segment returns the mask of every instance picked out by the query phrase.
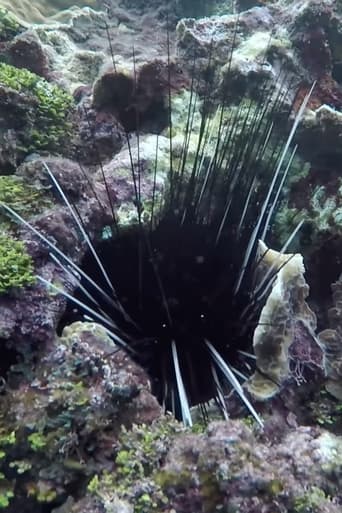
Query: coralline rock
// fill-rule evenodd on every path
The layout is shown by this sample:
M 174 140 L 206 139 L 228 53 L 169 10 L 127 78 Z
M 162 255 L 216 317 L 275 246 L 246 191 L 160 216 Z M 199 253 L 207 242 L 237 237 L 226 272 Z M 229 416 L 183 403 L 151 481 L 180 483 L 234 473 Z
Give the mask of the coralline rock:
M 310 103 L 317 108 L 325 102 L 340 110 L 342 97 L 339 67 L 340 57 L 341 35 L 339 28 L 341 24 L 341 15 L 335 2 L 331 0 L 323 3 L 315 0 L 311 0 L 300 5 L 296 2 L 261 2 L 259 6 L 244 10 L 240 13 L 238 25 L 236 30 L 236 15 L 217 16 L 198 20 L 191 19 L 181 20 L 177 27 L 177 45 L 180 55 L 184 60 L 184 66 L 190 65 L 196 55 L 196 69 L 199 74 L 204 73 L 211 55 L 211 63 L 223 67 L 221 72 L 225 83 L 235 84 L 237 93 L 242 81 L 247 86 L 251 84 L 245 78 L 252 75 L 254 80 L 267 78 L 273 81 L 278 75 L 279 69 L 286 70 L 286 83 L 295 82 L 306 95 L 308 84 L 318 81 Z M 231 53 L 231 46 L 234 41 L 234 49 Z
M 169 64 L 159 58 L 138 67 L 135 71 L 127 67 L 119 69 L 116 65 L 116 69 L 105 73 L 94 83 L 92 105 L 98 111 L 114 112 L 127 132 L 135 131 L 137 123 L 141 131 L 154 132 L 160 132 L 167 124 L 168 119 L 167 114 L 168 99 L 169 91 L 174 95 L 186 87 L 190 88 L 190 78 L 185 75 L 180 67 L 174 61 Z
M 79 88 L 73 96 L 76 97 L 80 94 L 75 121 L 77 125 L 77 131 L 74 142 L 74 154 L 81 163 L 87 165 L 92 165 L 95 163 L 104 162 L 109 159 L 119 152 L 126 141 L 124 129 L 116 116 L 111 111 L 96 111 L 92 106 L 89 98 L 90 94 L 90 90 Z
M 154 187 L 154 176 L 156 147 L 158 141 L 158 169 L 155 186 L 156 202 L 162 201 L 166 185 L 167 174 L 169 167 L 169 141 L 166 137 L 150 135 L 139 137 L 139 148 L 136 140 L 132 139 L 130 143 L 130 151 L 126 146 L 109 162 L 103 168 L 104 174 L 110 184 L 112 183 L 116 191 L 116 201 L 118 220 L 121 226 L 128 226 L 137 222 L 137 211 L 136 207 L 132 202 L 132 191 L 134 188 L 134 182 L 132 172 L 132 165 L 136 170 L 139 162 L 141 181 L 141 196 L 142 218 L 144 222 L 148 222 L 150 218 L 151 203 Z M 99 171 L 96 176 L 97 180 L 101 180 L 101 174 Z
M 270 439 L 256 435 L 240 421 L 212 422 L 202 434 L 192 433 L 188 430 L 169 430 L 166 434 L 163 422 L 156 422 L 149 426 L 149 435 L 141 426 L 119 436 L 118 450 L 114 472 L 96 476 L 89 482 L 87 495 L 79 502 L 74 502 L 69 509 L 70 513 L 79 513 L 81 504 L 87 512 L 91 503 L 96 511 L 112 512 L 111 504 L 124 499 L 123 512 L 128 506 L 137 511 L 187 513 L 191 511 L 211 512 L 216 511 L 238 511 L 242 513 L 283 513 L 292 512 L 339 513 L 342 498 L 340 494 L 341 478 L 341 439 L 322 430 L 309 428 L 294 429 L 273 443 Z M 121 466 L 122 461 L 126 461 L 125 472 Z M 156 443 L 158 434 L 162 443 Z
M 69 160 L 56 157 L 34 158 L 22 164 L 17 173 L 27 186 L 43 193 L 42 200 L 46 207 L 43 212 L 28 209 L 23 215 L 32 225 L 78 265 L 86 250 L 86 243 L 79 234 L 76 224 L 58 192 L 52 188 L 52 184 L 45 167 L 46 164 L 59 183 L 64 192 L 77 208 L 89 236 L 94 240 L 101 238 L 106 227 L 113 224 L 110 202 L 107 193 L 118 212 L 119 220 L 123 225 L 127 225 L 130 215 L 137 212 L 131 203 L 132 187 L 132 176 L 130 156 L 127 148 L 103 168 L 105 177 L 111 179 L 105 184 L 101 169 L 96 173 L 93 180 L 78 164 Z M 32 342 L 35 347 L 51 342 L 59 317 L 65 306 L 65 300 L 60 294 L 51 294 L 44 285 L 38 283 L 25 290 L 25 294 L 15 293 L 0 297 L 0 313 L 3 308 L 2 324 L 2 332 L 9 345 L 25 353 Z M 35 272 L 46 280 L 56 283 L 71 293 L 77 285 L 76 280 L 67 275 L 58 265 L 49 259 L 49 247 L 28 228 L 22 225 L 20 235 L 35 263 Z M 146 216 L 149 211 L 149 201 L 152 194 L 156 136 L 150 136 L 140 142 L 140 162 L 146 166 L 145 174 L 141 168 L 141 190 L 146 206 Z M 159 137 L 160 164 L 164 160 L 164 168 L 160 167 L 157 178 L 157 195 L 164 189 L 168 159 L 167 156 L 168 140 Z M 132 143 L 133 163 L 137 158 L 137 147 Z M 7 316 L 8 309 L 12 312 L 12 316 Z
M 236 15 L 219 16 L 197 20 L 191 19 L 180 20 L 177 27 L 177 47 L 185 66 L 191 65 L 196 55 L 196 72 L 200 74 L 205 73 L 209 60 L 219 68 L 224 82 L 233 80 L 237 83 L 246 82 L 247 77 L 253 74 L 254 79 L 278 74 L 272 68 L 271 60 L 267 60 L 268 52 L 283 54 L 283 60 L 289 52 L 290 44 L 283 26 L 279 28 L 272 39 L 270 36 L 275 24 L 274 13 L 267 7 L 250 9 L 240 15 L 237 30 L 236 26 Z
M 319 167 L 327 155 L 334 156 L 336 163 L 340 162 L 342 158 L 341 150 L 342 136 L 342 112 L 333 108 L 326 103 L 315 109 L 309 111 L 304 118 L 302 125 L 298 130 L 297 137 L 303 157 L 311 161 L 312 168 Z
M 22 146 L 22 140 L 25 136 L 32 128 L 34 117 L 34 112 L 37 107 L 37 100 L 31 95 L 26 95 L 0 84 L 0 100 L 2 115 L 2 119 L 0 125 L 2 133 L 2 142 L 0 150 L 0 168 L 4 171 L 7 169 L 11 170 L 16 168 L 18 162 L 22 159 L 24 154 Z
M 160 407 L 150 392 L 149 380 L 144 372 L 118 347 L 113 343 L 101 326 L 94 323 L 75 323 L 64 330 L 60 339 L 56 338 L 48 354 L 42 357 L 39 366 L 33 376 L 28 376 L 26 366 L 18 367 L 17 372 L 24 372 L 29 381 L 23 380 L 20 385 L 12 390 L 10 384 L 16 381 L 15 373 L 9 375 L 9 386 L 1 398 L 0 431 L 0 442 L 2 477 L 9 489 L 15 490 L 15 498 L 9 502 L 8 513 L 23 509 L 24 500 L 36 511 L 43 511 L 44 505 L 61 504 L 66 498 L 66 489 L 70 486 L 82 487 L 95 472 L 109 471 L 113 466 L 117 438 L 123 425 L 128 427 L 135 423 L 149 423 L 160 416 Z
M 89 85 L 94 81 L 105 61 L 105 55 L 103 51 L 105 36 L 103 27 L 105 20 L 103 13 L 94 11 L 90 9 L 77 10 L 73 13 L 69 23 L 56 23 L 51 26 L 47 25 L 39 26 L 35 30 L 48 57 L 56 80 L 64 85 L 68 90 L 72 92 L 81 85 Z M 92 34 L 99 39 L 99 33 L 103 37 L 102 45 L 96 44 L 92 41 Z
M 325 366 L 327 379 L 326 388 L 333 396 L 342 401 L 342 274 L 338 281 L 332 284 L 333 298 L 333 304 L 334 306 L 329 309 L 328 314 L 330 327 L 319 333 L 318 337 L 324 349 L 325 357 Z
M 7 51 L 10 58 L 10 64 L 19 68 L 24 68 L 28 69 L 34 73 L 43 77 L 49 79 L 49 64 L 47 55 L 45 53 L 38 37 L 34 31 L 27 30 L 23 33 L 18 35 L 9 43 Z
M 91 234 L 99 233 L 106 222 L 110 222 L 111 216 L 103 210 L 103 206 L 108 204 L 103 182 L 96 186 L 99 195 L 103 200 L 102 208 L 96 199 L 91 195 L 93 199 L 89 201 L 89 187 L 88 180 L 78 165 L 69 160 L 49 157 L 44 160 L 40 158 L 24 163 L 18 170 L 18 175 L 23 178 L 23 183 L 37 191 L 45 194 L 41 200 L 45 206 L 44 212 L 37 212 L 33 205 L 30 215 L 27 210 L 23 215 L 26 221 L 32 222 L 35 227 L 69 256 L 79 263 L 85 250 L 77 232 L 74 222 L 61 202 L 61 199 L 56 191 L 51 197 L 51 182 L 44 167 L 43 162 L 49 167 L 59 181 L 64 190 L 78 206 L 81 214 Z M 7 336 L 8 342 L 19 351 L 26 352 L 29 345 L 33 344 L 37 347 L 42 343 L 47 344 L 52 340 L 59 314 L 65 306 L 65 300 L 58 295 L 50 294 L 45 286 L 37 284 L 27 288 L 24 295 L 17 292 L 0 297 L 0 309 L 11 310 L 10 324 L 3 326 L 2 330 Z M 35 272 L 47 279 L 65 286 L 70 292 L 75 287 L 76 283 L 65 275 L 58 265 L 49 260 L 48 254 L 49 248 L 27 228 L 23 226 L 21 230 L 21 239 L 25 241 L 29 253 L 35 261 Z M 29 189 L 27 202 L 34 193 Z M 3 322 L 9 316 L 3 315 Z M 16 319 L 13 324 L 13 315 Z
M 315 504 L 315 511 L 338 511 L 338 497 L 335 504 L 330 499 L 328 490 L 334 495 L 339 492 L 326 459 L 334 466 L 336 455 L 342 441 L 332 435 L 320 434 L 307 428 L 302 428 L 293 431 L 274 446 L 256 440 L 248 428 L 237 422 L 218 423 L 210 425 L 206 434 L 200 436 L 188 435 L 178 437 L 170 449 L 159 479 L 163 477 L 169 485 L 168 494 L 177 512 L 188 512 L 189 501 L 193 498 L 199 511 L 212 511 L 220 507 L 227 511 L 236 511 L 249 513 L 297 511 L 300 500 L 305 500 L 314 487 L 322 489 L 320 504 Z M 341 463 L 336 460 L 335 471 L 339 469 Z M 324 450 L 331 443 L 331 452 Z

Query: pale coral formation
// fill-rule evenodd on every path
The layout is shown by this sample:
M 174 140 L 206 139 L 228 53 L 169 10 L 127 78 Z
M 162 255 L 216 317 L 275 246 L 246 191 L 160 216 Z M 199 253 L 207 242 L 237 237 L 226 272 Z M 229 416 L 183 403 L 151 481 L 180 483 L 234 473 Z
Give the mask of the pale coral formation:
M 259 323 L 254 332 L 253 344 L 256 361 L 257 370 L 247 384 L 248 389 L 257 399 L 268 399 L 278 392 L 283 382 L 289 377 L 290 369 L 289 348 L 295 337 L 295 325 L 300 322 L 313 335 L 316 327 L 316 318 L 306 302 L 309 290 L 304 278 L 304 268 L 303 259 L 300 254 L 282 254 L 267 248 L 265 244 L 259 241 L 259 254 L 257 258 L 261 260 L 261 281 L 264 277 L 263 272 L 267 276 L 274 274 L 275 278 L 272 287 L 260 316 Z M 266 281 L 263 286 L 268 286 Z

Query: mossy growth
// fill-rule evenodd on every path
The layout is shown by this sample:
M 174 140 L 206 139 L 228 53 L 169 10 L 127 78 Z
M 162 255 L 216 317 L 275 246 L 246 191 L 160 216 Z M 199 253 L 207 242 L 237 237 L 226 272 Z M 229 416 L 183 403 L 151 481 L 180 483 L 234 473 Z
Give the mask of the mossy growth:
M 37 103 L 37 107 L 32 113 L 34 117 L 28 133 L 25 138 L 24 144 L 27 152 L 40 150 L 59 151 L 62 145 L 70 138 L 72 126 L 69 120 L 69 116 L 73 108 L 74 103 L 72 97 L 65 91 L 58 86 L 50 83 L 41 77 L 25 69 L 20 69 L 4 63 L 0 63 L 0 86 L 3 85 L 23 94 L 32 95 Z
M 6 509 L 9 505 L 11 500 L 14 496 L 13 488 L 13 484 L 7 480 L 4 473 L 0 472 L 0 509 Z M 7 455 L 8 448 L 16 443 L 16 436 L 15 431 L 11 431 L 5 432 L 0 429 L 0 461 L 4 460 Z M 0 271 L 0 281 L 1 279 L 1 269 Z
M 0 233 L 0 295 L 8 292 L 14 288 L 22 287 L 33 284 L 35 280 L 32 257 L 27 253 L 23 242 L 16 240 L 9 236 Z
M 9 11 L 5 8 L 0 6 L 0 42 L 12 39 L 16 35 L 20 32 L 21 27 L 15 16 Z
M 36 452 L 41 450 L 46 446 L 47 442 L 43 434 L 38 432 L 34 432 L 29 435 L 27 439 L 32 450 Z
M 46 483 L 40 480 L 39 484 L 31 483 L 27 485 L 27 495 L 36 499 L 38 503 L 51 503 L 56 499 L 57 495 L 57 491 L 50 486 Z
M 88 485 L 88 491 L 102 500 L 104 504 L 109 503 L 114 495 L 129 502 L 134 505 L 134 513 L 159 512 L 167 502 L 167 498 L 164 493 L 156 478 L 160 470 L 160 463 L 167 452 L 173 438 L 179 432 L 183 431 L 183 427 L 176 422 L 169 419 L 162 419 L 150 425 L 135 425 L 129 432 L 123 428 L 119 439 L 118 450 L 115 461 L 115 471 L 111 473 L 106 471 L 100 475 L 93 476 Z
M 312 486 L 307 492 L 302 495 L 297 497 L 294 502 L 294 511 L 297 513 L 314 513 L 315 511 L 322 510 L 320 509 L 326 502 L 331 500 L 320 487 Z
M 46 193 L 36 187 L 25 182 L 24 178 L 14 175 L 5 175 L 0 177 L 0 205 L 3 203 L 11 207 L 11 208 L 25 217 L 29 215 L 36 214 L 49 207 L 51 203 L 51 201 Z M 5 227 L 9 220 L 8 216 L 7 216 L 0 211 L 0 223 Z
M 308 405 L 308 411 L 314 424 L 318 424 L 329 431 L 338 433 L 342 432 L 342 404 L 335 398 L 329 394 L 326 390 L 322 389 L 319 393 Z
M 5 479 L 3 474 L 1 472 L 0 475 L 0 509 L 6 509 L 9 505 L 10 504 L 10 500 L 14 497 L 13 486 Z

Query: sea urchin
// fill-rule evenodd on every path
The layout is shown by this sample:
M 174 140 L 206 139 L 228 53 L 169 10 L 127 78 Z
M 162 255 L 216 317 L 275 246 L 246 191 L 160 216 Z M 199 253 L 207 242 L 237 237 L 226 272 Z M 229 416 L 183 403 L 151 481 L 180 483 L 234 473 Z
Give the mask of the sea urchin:
M 56 178 L 45 163 L 45 168 L 67 209 L 74 219 L 87 251 L 80 268 L 46 237 L 7 206 L 3 206 L 11 216 L 28 227 L 49 246 L 52 258 L 71 278 L 79 280 L 79 286 L 73 296 L 39 276 L 40 281 L 68 297 L 69 307 L 61 322 L 65 324 L 84 315 L 104 325 L 115 341 L 146 369 L 150 376 L 154 392 L 165 409 L 170 410 L 186 424 L 192 424 L 190 407 L 214 398 L 223 412 L 227 416 L 225 397 L 233 389 L 258 422 L 263 423 L 241 385 L 256 367 L 252 349 L 253 335 L 260 322 L 260 314 L 280 267 L 272 265 L 265 275 L 259 272 L 268 249 L 257 242 L 267 238 L 294 155 L 290 146 L 309 97 L 309 93 L 295 116 L 290 134 L 285 141 L 274 128 L 280 110 L 289 120 L 291 112 L 285 101 L 288 93 L 279 77 L 275 84 L 266 81 L 235 105 L 228 101 L 228 95 L 222 93 L 218 102 L 211 97 L 212 85 L 208 81 L 201 102 L 195 91 L 195 80 L 191 83 L 182 143 L 176 147 L 173 136 L 171 87 L 165 100 L 169 106 L 169 136 L 156 136 L 156 160 L 147 170 L 140 153 L 144 139 L 139 130 L 139 111 L 135 113 L 137 134 L 134 141 L 127 132 L 127 153 L 129 157 L 135 221 L 126 227 L 122 226 L 109 194 L 108 201 L 113 213 L 112 226 L 105 230 L 101 240 L 95 243 L 91 239 L 76 206 L 66 196 Z M 162 191 L 158 183 L 159 152 L 161 143 L 167 141 L 169 171 Z M 280 252 L 284 253 L 302 224 L 299 218 L 295 230 Z M 111 177 L 105 173 L 101 164 L 103 179 L 107 189 Z M 145 184 L 146 178 L 153 185 L 147 198 Z

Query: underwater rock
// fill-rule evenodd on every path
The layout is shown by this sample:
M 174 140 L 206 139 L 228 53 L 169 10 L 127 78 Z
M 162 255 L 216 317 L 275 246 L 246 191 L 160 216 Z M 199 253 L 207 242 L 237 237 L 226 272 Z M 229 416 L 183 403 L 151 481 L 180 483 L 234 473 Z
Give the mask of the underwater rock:
M 4 137 L 5 144 L 1 156 L 2 173 L 8 174 L 7 165 L 11 171 L 12 164 L 18 165 L 23 160 L 24 156 L 33 151 L 47 151 L 61 153 L 70 151 L 71 120 L 71 114 L 73 110 L 73 102 L 72 97 L 59 87 L 49 82 L 24 68 L 20 68 L 0 62 L 0 127 Z
M 180 20 L 177 27 L 177 47 L 185 67 L 190 66 L 196 55 L 196 72 L 200 75 L 205 72 L 210 54 L 212 63 L 222 68 L 222 78 L 237 95 L 242 87 L 247 87 L 256 80 L 262 80 L 266 75 L 272 80 L 278 77 L 279 69 L 286 70 L 285 81 L 289 84 L 295 82 L 303 88 L 303 95 L 298 97 L 298 105 L 306 92 L 308 85 L 318 81 L 309 104 L 316 108 L 325 103 L 340 110 L 342 99 L 339 74 L 341 38 L 341 15 L 336 2 L 330 0 L 324 3 L 314 0 L 309 0 L 300 10 L 296 2 L 262 2 L 262 6 L 240 12 L 238 29 L 235 30 L 235 15 L 215 16 L 198 20 L 190 19 Z M 232 41 L 235 49 L 231 52 Z
M 103 167 L 104 176 L 108 178 L 108 182 L 114 184 L 118 221 L 122 227 L 133 225 L 137 222 L 137 211 L 136 207 L 132 201 L 132 189 L 133 185 L 132 170 L 132 166 L 139 166 L 141 179 L 141 196 L 142 218 L 143 222 L 148 222 L 150 218 L 151 200 L 153 194 L 156 194 L 156 204 L 158 204 L 158 197 L 162 201 L 166 186 L 167 174 L 169 167 L 169 141 L 166 137 L 151 135 L 148 135 L 139 137 L 139 147 L 136 139 L 132 139 L 130 143 L 130 150 L 126 146 L 109 162 Z M 154 186 L 154 177 L 155 159 L 157 140 L 158 142 L 158 169 Z M 96 176 L 97 180 L 101 181 L 101 172 L 97 172 Z
M 310 110 L 303 119 L 303 124 L 299 129 L 297 135 L 297 139 L 300 145 L 301 153 L 305 159 L 309 159 L 313 168 L 323 165 L 337 167 L 342 161 L 341 143 L 342 135 L 342 112 L 326 104 L 324 104 L 317 108 Z M 338 173 L 336 168 L 336 175 Z
M 190 78 L 184 75 L 183 71 L 174 61 L 169 64 L 165 61 L 155 59 L 140 66 L 135 70 L 115 68 L 117 70 L 104 73 L 95 83 L 93 90 L 93 107 L 99 112 L 113 112 L 120 121 L 127 133 L 138 129 L 144 132 L 160 132 L 167 126 L 168 118 L 167 112 L 169 91 L 171 90 L 173 96 L 186 87 L 190 88 Z
M 289 511 L 300 513 L 315 511 L 315 513 L 338 513 L 340 508 L 341 439 L 322 430 L 304 427 L 292 430 L 274 443 L 266 437 L 261 437 L 240 421 L 212 422 L 198 435 L 188 429 L 167 426 L 163 419 L 148 426 L 137 426 L 119 436 L 115 470 L 96 475 L 89 482 L 87 495 L 80 501 L 70 502 L 70 513 L 81 513 L 81 504 L 88 512 L 91 503 L 96 511 L 112 512 L 111 505 L 123 500 L 123 511 L 136 511 L 189 513 L 189 511 L 212 512 L 219 510 L 246 513 L 283 513 Z M 63 508 L 55 513 L 65 513 Z
M 230 91 L 231 96 L 242 94 L 241 83 L 246 87 L 247 78 L 253 75 L 253 80 L 263 79 L 268 75 L 274 78 L 277 74 L 272 65 L 272 61 L 276 61 L 276 55 L 284 62 L 293 59 L 290 42 L 284 28 L 280 26 L 275 30 L 275 13 L 268 7 L 252 9 L 242 13 L 239 18 L 238 28 L 236 31 L 236 15 L 219 16 L 197 20 L 191 19 L 185 19 L 180 21 L 177 26 L 177 48 L 180 56 L 184 61 L 184 67 L 191 66 L 196 55 L 196 73 L 200 75 L 205 73 L 210 58 L 212 66 L 217 66 L 224 82 L 233 81 L 230 85 L 235 84 L 234 91 Z M 234 42 L 233 52 L 231 49 Z
M 0 51 L 4 61 L 19 67 L 24 67 L 36 73 L 57 83 L 71 92 L 78 86 L 90 84 L 95 80 L 105 60 L 105 55 L 102 50 L 107 47 L 108 42 L 103 34 L 105 21 L 103 13 L 94 11 L 90 9 L 76 9 L 68 22 L 64 23 L 55 21 L 53 24 L 29 25 L 16 36 L 8 37 L 7 42 L 0 47 Z
M 34 73 L 48 79 L 50 75 L 49 70 L 50 67 L 47 55 L 42 46 L 38 37 L 34 31 L 27 30 L 23 33 L 15 37 L 9 44 L 6 52 L 9 57 L 9 63 L 18 68 L 25 68 Z
M 328 311 L 328 315 L 330 327 L 319 333 L 318 337 L 324 349 L 325 359 L 325 367 L 327 379 L 326 388 L 330 394 L 342 401 L 342 274 L 338 281 L 332 284 L 333 298 L 333 305 Z
M 22 510 L 24 500 L 36 511 L 43 511 L 44 505 L 59 505 L 66 499 L 68 490 L 74 487 L 80 490 L 94 473 L 113 468 L 115 449 L 119 433 L 123 426 L 129 427 L 134 423 L 149 423 L 160 416 L 161 409 L 156 400 L 150 393 L 149 381 L 145 373 L 121 350 L 111 340 L 101 326 L 94 323 L 76 323 L 67 327 L 60 338 L 55 339 L 49 352 L 42 355 L 37 368 L 19 366 L 8 375 L 8 386 L 6 392 L 0 399 L 1 406 L 0 423 L 0 444 L 2 479 L 16 494 L 10 502 L 8 512 Z M 25 374 L 21 383 L 12 389 L 10 384 L 16 381 L 21 372 Z
M 22 181 L 12 185 L 15 194 L 20 193 L 22 200 L 26 202 L 26 210 L 20 213 L 42 233 L 61 248 L 78 263 L 83 255 L 82 244 L 75 229 L 73 222 L 60 204 L 60 199 L 57 191 L 53 191 L 43 162 L 48 166 L 57 177 L 66 192 L 72 197 L 84 219 L 89 219 L 89 233 L 99 233 L 106 221 L 106 213 L 103 207 L 108 202 L 103 183 L 95 186 L 99 197 L 103 198 L 102 208 L 94 198 L 86 201 L 89 185 L 86 177 L 78 165 L 69 160 L 50 157 L 43 160 L 39 158 L 24 163 L 17 171 Z M 3 327 L 8 345 L 25 355 L 32 344 L 36 349 L 40 344 L 49 345 L 54 335 L 59 316 L 65 305 L 65 300 L 58 295 L 51 293 L 43 286 L 36 283 L 23 292 L 18 291 L 0 296 L 0 316 L 2 310 L 11 310 L 10 325 Z M 58 265 L 49 260 L 49 248 L 23 225 L 20 229 L 20 239 L 24 241 L 28 252 L 34 260 L 35 272 L 55 283 L 64 284 L 67 290 L 72 290 L 76 284 L 70 278 L 66 278 Z M 18 211 L 10 196 L 9 188 L 6 197 L 1 197 L 1 180 L 0 182 L 0 198 Z M 112 218 L 108 212 L 107 222 Z M 42 207 L 37 209 L 36 203 Z
M 97 111 L 92 107 L 90 98 L 91 94 L 91 89 L 78 89 L 81 98 L 77 107 L 77 112 L 74 121 L 77 126 L 77 132 L 75 135 L 73 152 L 76 158 L 81 164 L 92 165 L 96 162 L 105 162 L 120 151 L 123 145 L 126 141 L 126 136 L 122 125 L 115 114 L 107 110 Z
M 68 24 L 61 23 L 57 23 L 52 26 L 45 25 L 34 28 L 47 55 L 56 80 L 71 92 L 81 85 L 89 85 L 95 80 L 99 72 L 105 61 L 105 55 L 103 51 L 105 44 L 105 39 L 103 33 L 103 29 L 104 19 L 103 14 L 90 10 L 76 11 Z M 102 35 L 103 43 L 97 41 Z
M 0 168 L 2 172 L 6 173 L 10 170 L 14 170 L 24 155 L 22 147 L 21 139 L 25 137 L 25 133 L 30 131 L 33 125 L 34 113 L 38 106 L 37 101 L 32 95 L 25 95 L 10 88 L 0 84 L 0 109 L 1 115 L 0 124 L 2 135 L 2 142 L 0 150 Z

